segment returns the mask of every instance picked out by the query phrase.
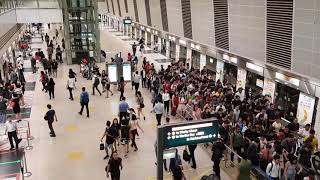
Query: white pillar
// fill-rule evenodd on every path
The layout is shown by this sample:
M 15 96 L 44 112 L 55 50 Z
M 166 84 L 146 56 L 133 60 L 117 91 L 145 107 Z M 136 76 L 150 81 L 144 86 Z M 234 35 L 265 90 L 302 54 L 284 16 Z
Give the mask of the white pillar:
M 154 47 L 154 36 L 155 35 L 151 34 L 151 47 Z
M 170 57 L 170 44 L 169 40 L 166 40 L 166 55 L 169 59 Z
M 178 61 L 180 56 L 180 45 L 178 44 L 176 44 L 176 61 Z
M 140 28 L 139 33 L 139 39 L 142 38 L 142 30 Z
M 162 44 L 161 39 L 162 38 L 158 37 L 158 44 L 159 44 L 158 48 L 158 52 L 162 53 L 161 52 Z
M 200 54 L 200 72 L 202 70 L 205 65 L 206 67 L 206 55 L 202 54 Z
M 144 36 L 145 40 L 145 45 L 149 44 L 148 43 L 148 34 L 147 36 L 148 32 L 146 30 L 145 33 L 145 38 Z

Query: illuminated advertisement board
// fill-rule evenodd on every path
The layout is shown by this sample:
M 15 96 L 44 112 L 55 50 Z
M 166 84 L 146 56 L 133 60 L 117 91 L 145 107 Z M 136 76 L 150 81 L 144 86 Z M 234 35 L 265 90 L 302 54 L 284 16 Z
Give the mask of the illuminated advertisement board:
M 108 69 L 108 75 L 110 79 L 110 82 L 113 83 L 117 83 L 117 78 L 118 80 L 117 73 L 117 65 L 115 64 L 109 64 L 107 65 Z
M 314 109 L 315 103 L 315 98 L 311 96 L 309 96 L 305 94 L 300 92 L 298 105 L 297 114 L 298 123 L 301 125 L 311 124 L 313 116 Z
M 219 136 L 219 124 L 217 120 L 209 120 L 207 121 L 199 121 L 184 123 L 170 125 L 166 127 L 164 127 L 165 143 L 164 144 L 165 148 L 169 148 L 174 147 L 194 144 L 212 142 L 216 140 Z
M 123 76 L 125 81 L 131 81 L 132 74 L 131 69 L 131 65 L 129 64 L 123 64 Z

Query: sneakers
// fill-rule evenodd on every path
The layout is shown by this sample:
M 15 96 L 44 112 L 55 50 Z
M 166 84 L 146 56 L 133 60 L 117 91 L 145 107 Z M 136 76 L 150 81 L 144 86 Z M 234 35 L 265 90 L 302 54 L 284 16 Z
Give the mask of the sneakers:
M 107 160 L 105 159 L 109 158 L 109 155 L 107 155 L 102 159 Z
M 146 117 L 144 115 L 144 120 L 146 120 Z
M 51 134 L 50 137 L 56 137 L 56 135 L 55 134 Z
M 18 139 L 17 145 L 18 144 L 22 141 L 22 139 Z

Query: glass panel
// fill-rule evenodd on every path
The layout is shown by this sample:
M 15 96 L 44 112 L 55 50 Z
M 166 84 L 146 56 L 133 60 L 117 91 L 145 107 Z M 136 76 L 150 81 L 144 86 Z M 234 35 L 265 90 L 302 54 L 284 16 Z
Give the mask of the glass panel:
M 22 0 L 24 1 L 20 1 L 17 5 L 17 8 L 36 8 L 38 7 L 38 3 L 37 0 Z
M 39 0 L 39 8 L 59 8 L 59 4 L 58 0 Z

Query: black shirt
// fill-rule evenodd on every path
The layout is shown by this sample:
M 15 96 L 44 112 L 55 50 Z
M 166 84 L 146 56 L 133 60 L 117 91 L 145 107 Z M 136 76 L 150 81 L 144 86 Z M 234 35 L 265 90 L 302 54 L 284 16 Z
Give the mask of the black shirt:
M 109 172 L 113 173 L 118 172 L 120 171 L 120 167 L 122 160 L 123 159 L 119 158 L 116 160 L 112 158 L 111 158 L 108 163 L 109 167 Z
M 226 149 L 225 144 L 224 146 L 223 142 L 220 142 L 218 141 L 214 143 L 212 147 L 212 152 L 213 152 L 212 156 L 212 160 L 218 160 L 222 158 L 223 154 L 223 153 Z
M 51 110 L 53 109 L 49 110 L 46 114 L 48 122 L 53 122 L 54 121 L 55 111 L 56 110 Z

